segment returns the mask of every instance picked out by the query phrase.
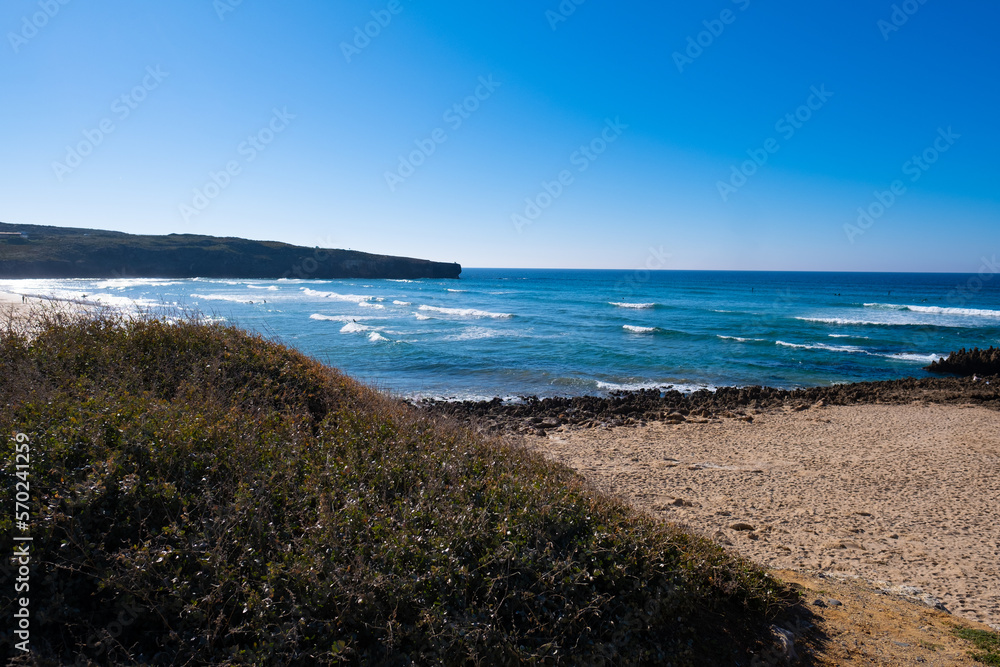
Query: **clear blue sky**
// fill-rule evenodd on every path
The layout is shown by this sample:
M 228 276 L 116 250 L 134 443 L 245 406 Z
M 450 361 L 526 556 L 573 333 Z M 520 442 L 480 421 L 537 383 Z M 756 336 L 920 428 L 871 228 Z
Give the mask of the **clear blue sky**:
M 0 85 L 3 91 L 0 221 L 157 233 L 183 232 L 240 236 L 455 261 L 465 266 L 726 269 L 975 271 L 984 255 L 1000 254 L 1000 41 L 996 37 L 1000 5 L 969 0 L 871 1 L 826 2 L 726 0 L 668 3 L 596 0 L 519 2 L 189 0 L 185 2 L 6 0 L 0 9 Z M 875 215 L 858 225 L 859 206 Z

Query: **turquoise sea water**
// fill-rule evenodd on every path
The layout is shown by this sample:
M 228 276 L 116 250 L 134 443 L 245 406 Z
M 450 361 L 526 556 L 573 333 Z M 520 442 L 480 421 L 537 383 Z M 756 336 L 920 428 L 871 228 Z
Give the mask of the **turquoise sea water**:
M 741 272 L 670 272 L 466 269 L 459 280 L 152 280 L 148 279 L 0 281 L 0 290 L 104 303 L 125 308 L 167 305 L 188 308 L 271 335 L 362 380 L 403 395 L 455 398 L 600 394 L 611 390 L 672 385 L 680 389 L 757 384 L 791 387 L 928 375 L 921 367 L 959 347 L 1000 345 L 1000 275 Z

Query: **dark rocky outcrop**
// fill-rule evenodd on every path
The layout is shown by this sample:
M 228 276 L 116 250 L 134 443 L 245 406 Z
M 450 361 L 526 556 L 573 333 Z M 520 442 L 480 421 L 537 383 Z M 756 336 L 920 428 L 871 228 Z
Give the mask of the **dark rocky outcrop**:
M 458 278 L 461 272 L 460 264 L 372 254 L 348 250 L 310 248 L 277 242 L 186 234 L 172 234 L 164 236 L 136 235 L 111 231 L 0 223 L 0 278 L 188 278 L 192 277 L 264 279 L 297 278 L 333 279 L 344 278 L 396 279 L 441 278 Z
M 967 351 L 964 347 L 957 352 L 952 352 L 947 359 L 941 359 L 924 368 L 932 373 L 951 374 L 963 376 L 980 375 L 988 376 L 1000 374 L 1000 348 L 991 347 L 984 350 L 973 348 Z
M 674 390 L 661 391 L 653 389 L 630 392 L 616 392 L 606 396 L 553 397 L 548 398 L 524 397 L 518 402 L 504 402 L 497 398 L 490 401 L 455 402 L 424 400 L 413 403 L 419 408 L 449 416 L 480 430 L 541 434 L 558 427 L 630 426 L 650 421 L 663 421 L 668 423 L 699 422 L 721 418 L 738 419 L 752 423 L 755 412 L 779 409 L 803 410 L 826 405 L 903 404 L 918 402 L 949 404 L 972 404 L 1000 410 L 1000 381 L 974 381 L 970 378 L 910 378 L 892 381 L 870 382 L 789 390 L 758 386 L 744 387 L 724 387 L 714 391 L 703 390 L 687 394 Z

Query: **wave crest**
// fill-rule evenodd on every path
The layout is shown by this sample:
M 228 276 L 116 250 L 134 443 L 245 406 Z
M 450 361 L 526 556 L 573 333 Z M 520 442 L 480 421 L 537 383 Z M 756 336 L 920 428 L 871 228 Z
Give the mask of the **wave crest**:
M 422 305 L 417 309 L 422 311 L 433 312 L 460 317 L 490 318 L 495 319 L 501 319 L 512 318 L 514 314 L 506 313 L 497 313 L 469 308 L 449 308 L 426 305 Z
M 657 304 L 655 303 L 639 303 L 617 302 L 608 302 L 609 304 L 619 308 L 636 309 L 648 309 L 655 308 Z

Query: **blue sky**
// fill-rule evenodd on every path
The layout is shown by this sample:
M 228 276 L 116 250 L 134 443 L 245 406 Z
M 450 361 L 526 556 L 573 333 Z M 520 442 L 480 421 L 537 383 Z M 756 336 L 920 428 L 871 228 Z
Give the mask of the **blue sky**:
M 968 0 L 810 2 L 723 0 L 659 4 L 595 0 L 483 3 L 394 0 L 363 2 L 197 0 L 186 3 L 59 0 L 7 0 L 0 9 L 3 158 L 0 162 L 0 221 L 162 233 L 230 235 L 461 262 L 464 266 L 801 270 L 974 271 L 1000 247 L 1000 79 L 999 5 Z

